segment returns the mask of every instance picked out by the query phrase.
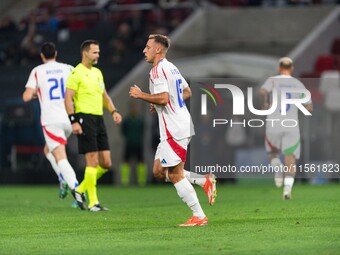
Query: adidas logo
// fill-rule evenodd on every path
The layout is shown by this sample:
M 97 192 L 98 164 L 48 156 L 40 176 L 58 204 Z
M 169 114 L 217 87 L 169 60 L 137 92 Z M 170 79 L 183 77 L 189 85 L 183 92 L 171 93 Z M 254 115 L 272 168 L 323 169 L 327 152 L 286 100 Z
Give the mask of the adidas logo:
M 166 164 L 167 163 L 165 159 L 162 159 L 161 164 Z

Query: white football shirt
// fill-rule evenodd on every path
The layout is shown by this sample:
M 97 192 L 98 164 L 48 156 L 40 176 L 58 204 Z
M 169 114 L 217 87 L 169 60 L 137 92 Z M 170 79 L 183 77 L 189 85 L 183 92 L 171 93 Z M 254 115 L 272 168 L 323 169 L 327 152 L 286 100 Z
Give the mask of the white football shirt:
M 188 87 L 188 84 L 179 71 L 178 68 L 166 59 L 161 59 L 157 65 L 152 68 L 149 75 L 149 86 L 151 94 L 158 94 L 164 92 L 169 92 L 169 101 L 165 106 L 155 105 L 159 120 L 160 140 L 166 140 L 172 137 L 178 140 L 190 137 L 194 135 L 194 128 L 190 114 L 183 98 L 183 90 Z
M 286 104 L 286 115 L 282 115 L 281 102 L 281 90 L 285 89 L 288 91 L 285 96 L 289 99 L 296 99 L 301 98 L 305 96 L 303 91 L 308 91 L 303 84 L 297 79 L 291 76 L 287 75 L 276 75 L 278 76 L 273 76 L 267 79 L 261 88 L 265 89 L 271 93 L 275 88 L 278 93 L 277 106 L 275 111 L 271 114 L 267 116 L 267 120 L 270 119 L 276 121 L 266 121 L 266 128 L 273 128 L 277 130 L 284 130 L 291 129 L 290 127 L 286 127 L 282 125 L 282 121 L 287 120 L 294 120 L 298 123 L 298 114 L 299 108 L 294 104 Z M 287 122 L 287 126 L 295 124 Z M 298 124 L 295 128 L 296 129 L 300 128 Z M 270 97 L 271 102 L 273 100 L 272 95 Z M 288 90 L 292 89 L 291 94 Z M 298 90 L 300 92 L 295 92 L 294 90 Z M 311 99 L 308 103 L 307 104 L 311 103 Z
M 41 124 L 44 126 L 50 124 L 65 122 L 70 122 L 65 108 L 64 101 L 65 92 L 67 79 L 71 72 L 73 68 L 73 66 L 61 63 L 55 61 L 51 61 L 44 64 L 38 66 L 33 69 L 30 74 L 29 78 L 25 87 L 28 87 L 36 90 L 40 102 L 41 114 Z

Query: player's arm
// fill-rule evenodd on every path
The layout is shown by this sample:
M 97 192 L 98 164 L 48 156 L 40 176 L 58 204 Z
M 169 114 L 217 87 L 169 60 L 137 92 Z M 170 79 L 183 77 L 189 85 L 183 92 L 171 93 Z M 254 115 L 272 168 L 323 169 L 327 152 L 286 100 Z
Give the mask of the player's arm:
M 189 86 L 187 87 L 183 90 L 183 99 L 186 100 L 191 97 L 192 93 L 190 87 Z
M 65 101 L 64 101 L 67 114 L 70 115 L 75 113 L 74 110 L 73 97 L 74 97 L 76 92 L 74 92 L 76 91 L 68 88 L 66 88 L 65 97 Z
M 37 71 L 35 67 L 31 72 L 29 76 L 28 80 L 25 86 L 25 90 L 22 96 L 22 98 L 24 102 L 28 102 L 32 100 L 33 99 L 37 98 L 37 92 L 36 92 L 38 85 L 37 78 Z
M 24 92 L 22 96 L 22 98 L 24 102 L 28 102 L 32 100 L 33 99 L 37 98 L 36 92 L 35 89 L 28 87 L 27 87 Z
M 68 88 L 66 88 L 65 97 L 64 104 L 65 102 L 65 108 L 68 115 L 70 119 L 72 126 L 72 130 L 73 134 L 82 134 L 82 128 L 77 119 L 75 115 L 73 100 L 73 98 L 75 95 L 76 91 Z
M 302 105 L 307 109 L 307 112 L 308 110 L 311 114 L 313 111 L 313 107 L 312 100 L 309 101 Z M 302 84 L 303 89 L 307 90 L 305 86 Z M 303 96 L 304 96 L 304 94 L 300 95 Z
M 313 104 L 311 103 L 307 103 L 309 104 L 304 104 L 304 106 L 311 114 L 313 111 Z
M 156 94 L 149 94 L 142 91 L 141 90 L 137 85 L 133 85 L 135 86 L 131 87 L 129 93 L 130 97 L 143 100 L 152 104 L 162 105 L 165 106 L 169 101 L 169 93 L 167 92 L 163 92 Z
M 265 88 L 261 88 L 259 93 L 260 95 L 260 101 L 262 109 L 265 110 L 269 108 L 269 101 L 268 97 L 269 93 Z
M 114 121 L 118 126 L 121 123 L 122 119 L 122 117 L 115 106 L 114 105 L 106 90 L 107 89 L 104 89 L 103 98 L 103 104 L 104 106 L 112 115 Z

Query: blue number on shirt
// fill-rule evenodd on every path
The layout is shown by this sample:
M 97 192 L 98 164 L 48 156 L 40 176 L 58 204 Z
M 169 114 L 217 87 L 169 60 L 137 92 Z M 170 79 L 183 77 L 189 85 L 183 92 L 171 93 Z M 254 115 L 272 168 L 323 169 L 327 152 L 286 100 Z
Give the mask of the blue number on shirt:
M 179 106 L 182 108 L 185 104 L 185 102 L 183 98 L 183 91 L 180 85 L 181 85 L 182 81 L 182 79 L 177 79 L 176 82 L 177 95 L 178 99 Z
M 49 91 L 50 100 L 53 100 L 64 99 L 65 95 L 64 82 L 63 78 L 59 78 L 61 79 L 59 80 L 55 78 L 52 78 L 48 79 L 48 82 L 52 84 L 52 85 Z
M 292 93 L 287 92 L 286 94 L 286 98 L 288 99 L 291 99 L 292 97 Z M 286 106 L 286 113 L 290 110 L 291 106 L 292 105 L 288 104 Z M 280 111 L 281 113 L 281 110 Z

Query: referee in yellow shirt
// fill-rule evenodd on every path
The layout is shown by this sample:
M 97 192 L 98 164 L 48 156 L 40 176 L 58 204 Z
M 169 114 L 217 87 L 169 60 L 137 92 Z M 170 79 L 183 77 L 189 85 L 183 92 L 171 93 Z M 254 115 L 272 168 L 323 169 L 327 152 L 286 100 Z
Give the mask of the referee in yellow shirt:
M 87 191 L 89 201 L 88 206 L 90 211 L 102 211 L 108 209 L 100 205 L 97 195 L 96 185 L 99 178 L 108 171 L 111 166 L 111 154 L 106 130 L 103 117 L 103 106 L 112 113 L 113 119 L 116 124 L 121 124 L 122 118 L 106 91 L 102 73 L 98 68 L 94 67 L 98 62 L 100 50 L 98 41 L 94 40 L 86 40 L 81 45 L 81 49 L 82 61 L 73 70 L 67 81 L 66 87 L 65 102 L 66 110 L 72 124 L 72 130 L 75 135 L 77 133 L 79 153 L 85 155 L 86 167 L 83 181 L 76 189 L 76 195 L 78 203 L 82 209 L 87 209 L 83 194 Z

